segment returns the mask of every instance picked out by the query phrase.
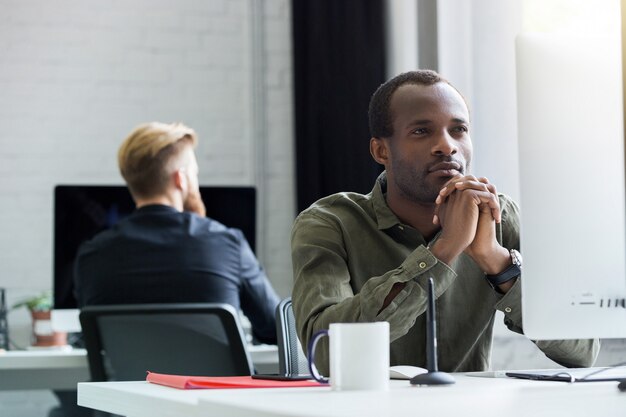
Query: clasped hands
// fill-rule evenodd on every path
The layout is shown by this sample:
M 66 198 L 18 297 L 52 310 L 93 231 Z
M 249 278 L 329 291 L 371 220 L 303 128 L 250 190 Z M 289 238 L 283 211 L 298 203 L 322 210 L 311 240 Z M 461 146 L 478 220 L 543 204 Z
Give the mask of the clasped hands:
M 446 183 L 437 196 L 433 223 L 441 226 L 441 233 L 438 240 L 430 247 L 433 254 L 448 264 L 463 252 L 470 256 L 486 274 L 498 274 L 510 264 L 510 256 L 509 251 L 501 246 L 496 239 L 496 223 L 501 223 L 501 212 L 496 187 L 483 177 L 479 178 L 470 175 L 466 176 L 456 176 Z

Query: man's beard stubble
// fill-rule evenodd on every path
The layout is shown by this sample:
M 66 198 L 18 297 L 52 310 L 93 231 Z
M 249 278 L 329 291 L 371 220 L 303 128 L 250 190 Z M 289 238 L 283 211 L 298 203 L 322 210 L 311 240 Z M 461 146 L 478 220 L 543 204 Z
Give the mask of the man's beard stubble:
M 436 182 L 428 179 L 429 173 L 429 168 L 437 163 L 451 161 L 453 158 L 444 158 L 427 166 L 420 171 L 416 171 L 414 167 L 407 163 L 399 160 L 395 161 L 395 170 L 394 181 L 398 189 L 404 198 L 418 204 L 433 204 L 435 201 L 441 189 L 449 179 L 442 179 Z M 466 175 L 470 163 L 459 159 L 455 159 L 461 167 L 460 175 Z
M 184 211 L 194 212 L 195 213 L 202 217 L 206 217 L 206 208 L 200 195 L 199 190 L 195 189 L 189 192 L 186 198 L 183 203 L 183 207 Z

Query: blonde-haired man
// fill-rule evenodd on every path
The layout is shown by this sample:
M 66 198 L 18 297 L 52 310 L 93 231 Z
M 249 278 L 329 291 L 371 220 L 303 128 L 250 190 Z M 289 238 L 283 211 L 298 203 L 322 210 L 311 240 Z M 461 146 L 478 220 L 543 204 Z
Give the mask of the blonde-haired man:
M 257 340 L 267 343 L 276 343 L 275 309 L 279 300 L 241 231 L 227 227 L 212 219 L 205 217 L 205 208 L 200 196 L 198 181 L 198 166 L 194 150 L 197 143 L 197 135 L 192 129 L 180 123 L 168 124 L 154 122 L 137 126 L 121 145 L 118 154 L 119 167 L 137 207 L 135 212 L 110 229 L 101 233 L 80 247 L 77 257 L 75 275 L 76 297 L 80 306 L 90 305 L 179 302 L 225 302 L 242 309 L 251 322 L 253 333 Z

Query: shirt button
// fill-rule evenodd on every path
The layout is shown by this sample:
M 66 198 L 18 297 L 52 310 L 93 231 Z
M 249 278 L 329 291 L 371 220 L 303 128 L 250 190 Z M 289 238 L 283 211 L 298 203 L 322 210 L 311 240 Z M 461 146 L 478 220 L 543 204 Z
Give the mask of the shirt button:
M 399 230 L 404 230 L 404 227 L 400 225 L 398 227 Z
M 426 262 L 422 262 L 424 261 L 420 262 L 418 266 L 420 266 L 418 267 L 422 269 L 426 268 L 427 265 Z
M 507 307 L 503 310 L 507 313 L 511 313 L 512 309 L 509 307 Z

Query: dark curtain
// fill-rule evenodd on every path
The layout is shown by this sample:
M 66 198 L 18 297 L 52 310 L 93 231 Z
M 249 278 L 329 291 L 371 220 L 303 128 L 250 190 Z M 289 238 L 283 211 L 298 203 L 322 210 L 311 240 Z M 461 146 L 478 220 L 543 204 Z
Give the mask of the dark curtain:
M 299 212 L 321 197 L 340 191 L 370 192 L 375 179 L 382 169 L 369 154 L 369 132 L 367 112 L 370 97 L 378 86 L 385 81 L 384 17 L 382 0 L 292 0 L 295 102 L 297 198 Z

